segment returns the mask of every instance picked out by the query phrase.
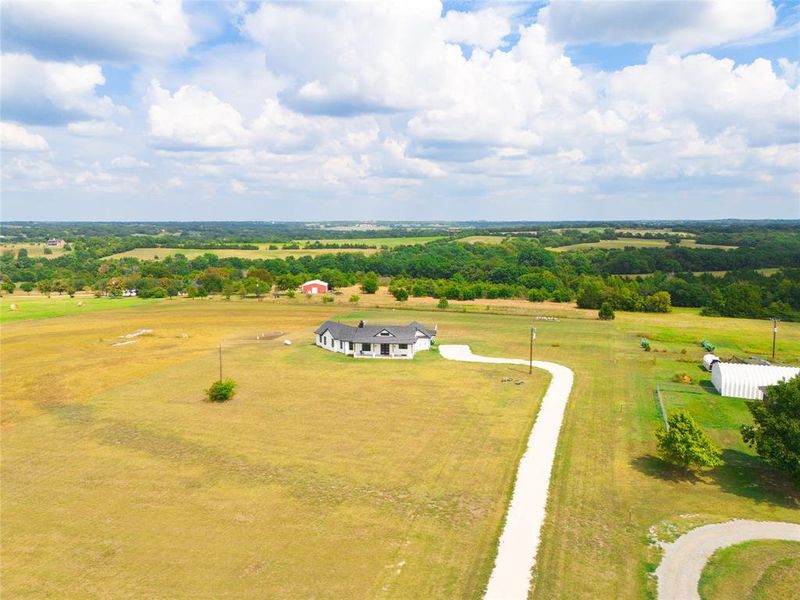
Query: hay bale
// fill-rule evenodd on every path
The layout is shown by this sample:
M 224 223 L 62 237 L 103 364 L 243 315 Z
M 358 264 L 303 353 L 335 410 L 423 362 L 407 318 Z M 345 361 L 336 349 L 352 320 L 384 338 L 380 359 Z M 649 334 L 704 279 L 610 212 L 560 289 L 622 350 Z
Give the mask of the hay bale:
M 17 311 L 18 309 L 18 307 L 16 303 L 12 303 L 10 306 L 10 310 L 13 311 Z
M 78 307 L 82 307 L 84 306 L 84 302 L 83 301 L 79 301 L 77 304 Z
M 288 340 L 284 340 L 284 345 L 288 346 L 292 345 L 292 341 L 287 339 Z

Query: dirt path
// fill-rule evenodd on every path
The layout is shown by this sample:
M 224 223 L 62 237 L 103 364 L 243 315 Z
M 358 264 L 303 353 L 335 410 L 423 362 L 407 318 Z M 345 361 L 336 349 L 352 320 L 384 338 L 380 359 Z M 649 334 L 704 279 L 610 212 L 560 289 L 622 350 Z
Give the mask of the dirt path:
M 573 382 L 573 372 L 568 368 L 551 362 L 533 361 L 533 367 L 551 372 L 552 380 L 544 396 L 524 454 L 519 463 L 516 480 L 503 531 L 500 538 L 495 562 L 484 598 L 494 600 L 527 600 L 529 591 L 531 575 L 540 541 L 540 533 L 544 520 L 550 477 L 563 417 Z M 485 357 L 473 354 L 468 345 L 442 345 L 439 352 L 445 359 L 471 362 L 528 365 L 527 360 Z
M 745 520 L 735 520 L 727 522 L 699 527 L 681 536 L 674 542 L 665 546 L 665 554 L 656 572 L 658 580 L 658 600 L 700 600 L 698 586 L 702 571 L 711 555 L 718 549 L 750 540 L 769 539 L 800 541 L 800 524 L 780 522 L 765 522 Z

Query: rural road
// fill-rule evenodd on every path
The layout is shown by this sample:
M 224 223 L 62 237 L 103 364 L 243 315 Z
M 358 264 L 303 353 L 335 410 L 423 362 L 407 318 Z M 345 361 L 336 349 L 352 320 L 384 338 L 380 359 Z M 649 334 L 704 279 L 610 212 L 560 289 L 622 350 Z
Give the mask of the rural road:
M 533 361 L 533 366 L 551 373 L 552 379 L 543 399 L 535 422 L 528 439 L 526 450 L 520 461 L 510 504 L 506 516 L 506 521 L 500 538 L 495 562 L 484 597 L 488 600 L 527 600 L 529 591 L 531 575 L 540 541 L 540 534 L 544 521 L 550 477 L 563 417 L 573 382 L 573 372 L 568 368 L 556 363 Z M 439 347 L 441 356 L 449 360 L 486 363 L 528 365 L 528 360 L 485 357 L 473 354 L 468 345 L 443 345 Z
M 678 538 L 675 542 L 664 546 L 664 556 L 656 572 L 658 580 L 658 600 L 700 600 L 698 586 L 702 571 L 711 555 L 718 549 L 750 540 L 769 539 L 800 541 L 800 525 L 782 522 L 764 522 L 745 520 L 734 520 L 728 522 L 703 526 L 692 530 Z

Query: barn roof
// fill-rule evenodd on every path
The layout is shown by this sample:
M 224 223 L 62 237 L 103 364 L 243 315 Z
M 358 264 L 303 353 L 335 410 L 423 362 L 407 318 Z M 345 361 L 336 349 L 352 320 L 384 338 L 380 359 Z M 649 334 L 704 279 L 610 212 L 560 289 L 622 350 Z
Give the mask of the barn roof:
M 301 284 L 301 287 L 304 286 L 312 284 L 316 284 L 328 286 L 328 283 L 318 279 L 314 279 L 312 280 L 306 281 L 305 283 Z

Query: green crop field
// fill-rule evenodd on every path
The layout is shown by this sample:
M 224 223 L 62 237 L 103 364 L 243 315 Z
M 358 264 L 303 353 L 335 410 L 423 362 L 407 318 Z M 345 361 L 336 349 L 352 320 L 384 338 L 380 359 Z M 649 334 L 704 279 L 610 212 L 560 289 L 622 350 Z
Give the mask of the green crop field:
M 324 318 L 400 322 L 416 319 L 439 326 L 440 343 L 470 343 L 478 354 L 527 357 L 530 317 L 491 314 L 332 305 L 298 299 L 243 301 L 173 299 L 124 308 L 5 323 L 0 331 L 2 390 L 2 574 L 4 595 L 16 598 L 107 596 L 110 588 L 116 597 L 319 597 L 478 598 L 488 577 L 515 469 L 547 380 L 541 371 L 529 378 L 524 367 L 449 363 L 431 351 L 412 361 L 359 361 L 312 347 L 312 331 Z M 748 418 L 741 401 L 715 396 L 699 366 L 702 339 L 712 339 L 719 355 L 768 355 L 772 329 L 767 321 L 702 317 L 688 309 L 664 315 L 619 313 L 613 322 L 565 316 L 559 321 L 537 321 L 536 358 L 569 365 L 577 376 L 559 442 L 532 595 L 543 598 L 644 598 L 654 589 L 649 574 L 659 556 L 647 537 L 652 528 L 745 518 L 800 522 L 800 494 L 787 478 L 765 465 L 738 438 L 738 425 Z M 667 388 L 667 410 L 687 408 L 722 447 L 726 465 L 690 478 L 674 471 L 657 459 L 653 433 L 661 418 L 654 392 L 658 382 Z M 218 344 L 223 343 L 223 370 L 238 382 L 238 395 L 229 405 L 204 404 L 202 391 L 217 377 Z M 791 365 L 800 363 L 800 324 L 782 323 L 778 340 L 778 358 Z M 113 348 L 122 335 L 144 328 L 154 329 L 135 343 Z M 670 383 L 677 373 L 691 374 L 692 384 Z M 638 347 L 641 334 L 652 340 L 652 353 Z M 519 386 L 500 382 L 506 375 L 529 382 Z
M 44 319 L 97 311 L 115 310 L 123 308 L 135 307 L 152 304 L 153 300 L 145 300 L 137 298 L 96 298 L 84 295 L 72 299 L 67 295 L 59 295 L 55 294 L 48 298 L 44 296 L 25 296 L 16 294 L 5 296 L 0 303 L 0 323 L 4 323 L 22 320 Z M 12 309 L 12 304 L 17 306 Z
M 703 572 L 698 590 L 703 600 L 789 600 L 796 598 L 800 585 L 800 543 L 787 541 L 766 540 L 747 542 L 721 549 L 712 556 Z

